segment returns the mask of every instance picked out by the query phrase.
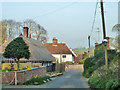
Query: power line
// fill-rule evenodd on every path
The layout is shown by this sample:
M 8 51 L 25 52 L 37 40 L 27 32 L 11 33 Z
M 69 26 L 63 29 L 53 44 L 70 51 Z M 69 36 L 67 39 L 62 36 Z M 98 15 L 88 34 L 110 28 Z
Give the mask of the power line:
M 93 31 L 96 18 L 97 11 L 98 1 L 99 0 L 97 0 L 95 10 L 93 21 L 92 27 L 90 35 L 91 36 Z
M 91 36 L 91 40 L 92 39 L 96 42 L 97 41 L 96 37 Z
M 67 5 L 57 9 L 47 12 L 38 16 L 31 18 L 34 19 L 44 16 L 55 13 L 69 7 L 77 3 L 77 1 L 75 2 L 73 2 Z

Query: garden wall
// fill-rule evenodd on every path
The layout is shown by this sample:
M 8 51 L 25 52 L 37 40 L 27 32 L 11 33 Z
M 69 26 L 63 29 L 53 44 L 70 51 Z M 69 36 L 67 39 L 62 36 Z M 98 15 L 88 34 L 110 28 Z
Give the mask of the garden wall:
M 83 70 L 83 64 L 74 64 L 72 65 L 66 65 L 66 68 L 64 69 L 69 70 Z
M 43 67 L 34 68 L 25 70 L 19 71 L 16 72 L 17 79 L 17 83 L 20 84 L 22 84 L 27 81 L 33 78 L 37 75 L 38 77 L 41 76 L 45 76 L 46 74 L 46 67 L 45 67 L 41 66 Z M 11 85 L 15 84 L 15 72 L 11 72 L 13 71 L 9 72 L 2 72 L 2 84 L 10 84 L 8 85 L 13 84 Z

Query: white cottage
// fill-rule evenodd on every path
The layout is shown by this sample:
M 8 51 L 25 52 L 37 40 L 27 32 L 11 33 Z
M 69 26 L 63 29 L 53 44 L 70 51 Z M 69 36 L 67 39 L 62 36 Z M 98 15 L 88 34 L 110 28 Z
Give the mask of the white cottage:
M 59 63 L 68 61 L 73 62 L 74 62 L 74 60 L 76 56 L 74 52 L 68 48 L 66 44 L 64 43 L 58 43 L 58 40 L 55 38 L 53 38 L 53 42 L 51 43 L 46 43 L 44 44 L 48 51 L 55 57 L 57 62 Z

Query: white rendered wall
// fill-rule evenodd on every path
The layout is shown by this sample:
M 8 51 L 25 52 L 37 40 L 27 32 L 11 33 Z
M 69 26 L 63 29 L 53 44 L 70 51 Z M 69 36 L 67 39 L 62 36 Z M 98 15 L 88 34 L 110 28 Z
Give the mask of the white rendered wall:
M 60 63 L 60 59 L 62 60 L 62 62 L 70 61 L 70 62 L 73 62 L 74 61 L 74 59 L 73 57 L 72 54 L 62 54 L 60 55 L 60 54 L 52 54 L 54 58 L 55 57 L 59 64 Z M 66 55 L 66 58 L 64 58 L 61 56 Z M 60 58 L 61 57 L 61 58 Z

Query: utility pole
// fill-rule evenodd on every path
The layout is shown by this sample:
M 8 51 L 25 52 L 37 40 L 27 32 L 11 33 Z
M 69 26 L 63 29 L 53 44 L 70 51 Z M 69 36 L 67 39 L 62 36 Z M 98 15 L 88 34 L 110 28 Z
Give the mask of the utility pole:
M 103 39 L 107 39 L 106 38 L 105 25 L 104 14 L 103 1 L 104 0 L 101 0 L 100 5 L 101 3 L 101 12 L 102 20 L 103 32 Z
M 101 3 L 101 12 L 102 20 L 103 32 L 103 39 L 107 39 L 106 38 L 105 25 L 104 14 L 103 1 L 104 0 L 101 0 L 100 5 Z M 104 45 L 105 51 L 105 61 L 106 69 L 109 69 L 108 64 L 107 49 L 107 45 Z
M 89 58 L 90 56 L 90 36 L 88 36 L 88 41 L 89 45 L 88 56 Z

